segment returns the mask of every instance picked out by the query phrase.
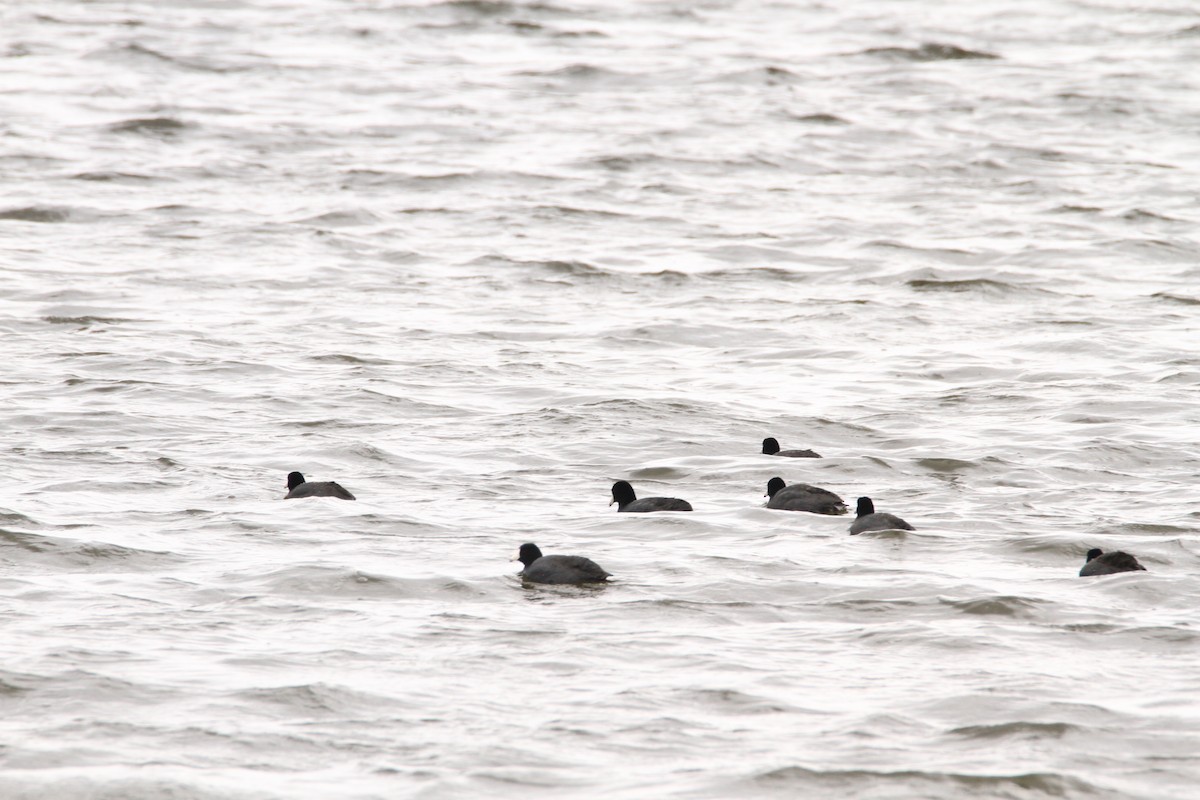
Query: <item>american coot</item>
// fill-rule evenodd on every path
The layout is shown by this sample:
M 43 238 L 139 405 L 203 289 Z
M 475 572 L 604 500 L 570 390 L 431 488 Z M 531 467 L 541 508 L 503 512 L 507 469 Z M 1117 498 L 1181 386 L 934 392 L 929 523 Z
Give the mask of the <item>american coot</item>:
M 850 527 L 849 531 L 852 535 L 870 531 L 895 530 L 916 530 L 904 520 L 894 515 L 875 511 L 873 501 L 868 497 L 859 497 L 857 503 L 856 518 Z
M 1105 553 L 1100 548 L 1093 548 L 1086 554 L 1086 562 L 1079 572 L 1080 577 L 1114 574 L 1123 572 L 1146 571 L 1145 567 L 1141 565 L 1133 555 L 1120 551 Z
M 618 503 L 618 512 L 693 511 L 692 506 L 687 501 L 675 498 L 653 497 L 638 499 L 631 485 L 627 482 L 622 480 L 615 483 L 612 488 L 613 501 L 608 504 Z
M 781 450 L 778 442 L 774 437 L 769 437 L 763 440 L 762 447 L 762 454 L 784 457 L 799 458 L 821 458 L 821 456 L 812 450 Z
M 356 500 L 355 496 L 336 482 L 307 482 L 301 472 L 291 472 L 288 476 L 288 492 L 284 499 L 290 499 L 310 497 L 333 497 L 348 500 Z
M 766 507 L 773 509 L 800 511 L 829 515 L 840 515 L 847 513 L 847 508 L 843 500 L 837 495 L 829 490 L 805 484 L 795 484 L 788 486 L 780 477 L 773 477 L 767 484 L 767 494 L 770 498 Z
M 520 546 L 517 556 L 512 559 L 522 562 L 524 568 L 520 575 L 525 581 L 550 584 L 575 584 L 605 582 L 611 575 L 587 557 L 555 555 L 544 556 L 536 544 L 527 543 Z

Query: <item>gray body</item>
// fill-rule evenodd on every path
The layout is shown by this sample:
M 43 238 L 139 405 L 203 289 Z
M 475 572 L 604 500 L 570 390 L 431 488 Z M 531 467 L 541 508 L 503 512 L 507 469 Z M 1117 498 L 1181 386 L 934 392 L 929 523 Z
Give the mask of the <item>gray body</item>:
M 912 531 L 916 529 L 904 520 L 894 515 L 887 513 L 878 512 L 855 518 L 850 528 L 850 534 L 857 534 L 869 531 L 894 530 L 903 530 Z
M 1113 574 L 1124 572 L 1145 571 L 1145 567 L 1140 564 L 1135 557 L 1122 551 L 1116 551 L 1104 553 L 1097 548 L 1089 553 L 1089 558 L 1078 574 L 1083 577 Z M 1092 552 L 1098 553 L 1093 557 Z
M 613 503 L 617 503 L 619 512 L 625 512 L 642 513 L 664 511 L 693 511 L 692 506 L 686 501 L 678 498 L 652 497 L 638 499 L 631 485 L 626 481 L 617 481 L 612 488 Z
M 767 507 L 773 509 L 806 512 L 827 515 L 840 515 L 847 513 L 847 508 L 843 500 L 836 494 L 826 489 L 805 484 L 792 484 L 778 490 L 767 503 Z
M 796 458 L 821 458 L 821 456 L 811 449 L 799 450 L 781 450 L 777 440 L 772 437 L 763 440 L 762 454 L 781 457 Z
M 560 555 L 544 555 L 523 569 L 520 575 L 525 581 L 549 584 L 575 584 L 604 582 L 611 575 L 593 561 L 585 557 Z
M 310 497 L 334 497 L 346 500 L 356 500 L 355 496 L 339 484 L 335 482 L 306 482 L 288 492 L 285 499 L 292 499 Z
M 897 530 L 916 530 L 909 523 L 895 515 L 875 511 L 873 501 L 868 497 L 859 497 L 857 505 L 857 515 L 849 530 L 852 535 L 870 531 Z
M 333 497 L 346 500 L 356 500 L 355 496 L 339 484 L 335 482 L 311 482 L 305 481 L 303 474 L 299 472 L 293 472 L 288 475 L 287 485 L 289 490 L 284 499 L 293 499 L 311 497 Z
M 649 497 L 635 500 L 627 504 L 618 506 L 618 512 L 633 512 L 638 513 L 664 511 L 693 511 L 692 506 L 687 501 L 675 498 L 657 497 Z

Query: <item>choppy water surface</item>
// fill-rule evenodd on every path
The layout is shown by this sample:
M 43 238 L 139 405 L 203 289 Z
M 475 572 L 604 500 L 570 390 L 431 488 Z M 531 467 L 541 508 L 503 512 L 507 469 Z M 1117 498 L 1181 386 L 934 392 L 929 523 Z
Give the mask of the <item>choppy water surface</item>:
M 1198 404 L 1200 28 L 1192 2 L 771 3 L 437 2 L 300 0 L 149 3 L 8 2 L 0 25 L 0 345 L 4 357 L 0 489 L 0 795 L 7 799 L 620 797 L 1187 798 L 1200 780 Z M 905 517 L 918 531 L 847 536 L 848 519 L 764 510 L 762 492 L 772 475 L 823 486 Z M 619 579 L 597 590 L 523 587 L 507 559 L 522 541 L 594 558 Z M 619 515 L 605 505 L 614 479 L 694 503 L 692 515 Z M 1074 577 L 1089 546 L 1136 552 L 1149 572 L 1090 579 Z M 281 501 L 286 473 L 343 482 L 360 500 Z M 826 456 L 797 462 L 757 454 L 766 435 Z

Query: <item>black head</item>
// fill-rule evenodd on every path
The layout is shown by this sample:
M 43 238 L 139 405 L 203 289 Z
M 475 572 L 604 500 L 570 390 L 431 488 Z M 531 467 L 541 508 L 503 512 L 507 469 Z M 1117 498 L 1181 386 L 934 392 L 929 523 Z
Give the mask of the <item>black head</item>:
M 875 513 L 875 510 L 873 502 L 870 497 L 860 497 L 857 501 L 857 505 L 856 516 L 859 517 Z
M 619 506 L 623 506 L 636 500 L 636 495 L 631 485 L 627 481 L 621 480 L 613 484 L 612 489 L 613 502 L 616 502 Z
M 780 451 L 780 446 L 777 440 L 773 437 L 764 438 L 762 445 L 762 454 L 772 455 Z
M 1086 561 L 1090 561 L 1104 554 L 1100 548 L 1092 548 L 1087 552 L 1086 557 Z
M 517 559 L 527 568 L 542 557 L 542 553 L 537 545 L 532 543 L 526 543 L 520 546 Z
M 767 484 L 767 496 L 774 497 L 777 492 L 785 487 L 786 485 L 783 479 L 779 477 L 772 477 Z
M 288 475 L 287 483 L 289 491 L 306 482 L 304 477 L 300 472 L 294 471 Z

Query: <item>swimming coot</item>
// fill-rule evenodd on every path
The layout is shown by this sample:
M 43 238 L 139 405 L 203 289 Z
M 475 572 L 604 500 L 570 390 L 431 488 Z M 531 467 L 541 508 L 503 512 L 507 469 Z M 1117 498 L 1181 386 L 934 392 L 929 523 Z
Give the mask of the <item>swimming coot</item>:
M 767 489 L 768 502 L 767 507 L 773 509 L 799 511 L 828 515 L 840 515 L 847 513 L 847 508 L 843 500 L 837 495 L 829 490 L 805 484 L 786 485 L 782 478 L 774 477 L 768 482 Z
M 615 483 L 612 488 L 613 501 L 609 505 L 617 503 L 619 512 L 693 511 L 692 506 L 687 501 L 675 498 L 657 497 L 652 497 L 637 499 L 634 490 L 628 482 L 622 480 Z
M 821 456 L 814 451 L 809 449 L 805 450 L 781 450 L 778 442 L 774 437 L 769 437 L 763 440 L 762 447 L 762 454 L 784 457 L 797 458 L 821 458 Z
M 290 499 L 310 497 L 333 497 L 346 500 L 356 500 L 355 496 L 336 482 L 307 482 L 301 472 L 291 472 L 288 476 L 288 492 L 284 499 Z
M 857 503 L 856 518 L 850 527 L 849 531 L 852 535 L 870 531 L 897 530 L 916 530 L 904 520 L 894 515 L 875 511 L 873 501 L 868 497 L 859 497 Z
M 517 556 L 513 558 L 525 566 L 520 575 L 524 580 L 537 583 L 556 584 L 575 584 L 605 582 L 611 575 L 587 557 L 555 555 L 544 556 L 536 544 L 527 543 L 520 546 Z
M 1145 571 L 1145 567 L 1141 565 L 1133 555 L 1120 551 L 1105 553 L 1100 548 L 1094 548 L 1088 551 L 1085 564 L 1078 573 L 1081 577 L 1113 574 L 1122 572 Z

